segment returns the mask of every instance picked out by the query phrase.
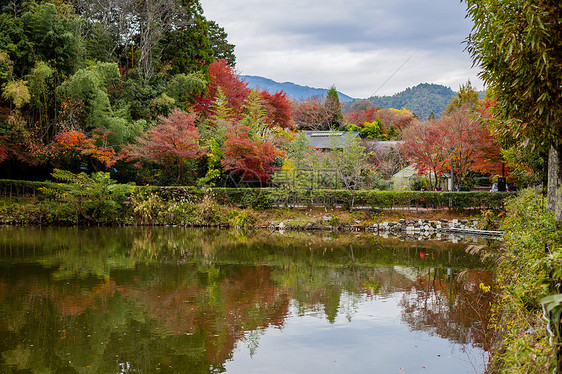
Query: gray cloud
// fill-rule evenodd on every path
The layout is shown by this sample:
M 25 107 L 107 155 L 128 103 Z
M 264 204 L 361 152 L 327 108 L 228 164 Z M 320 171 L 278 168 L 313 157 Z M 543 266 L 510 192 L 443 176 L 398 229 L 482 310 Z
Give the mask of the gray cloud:
M 444 84 L 454 89 L 469 79 L 478 87 L 482 88 L 475 69 L 471 69 L 471 61 L 463 43 L 470 31 L 471 25 L 465 17 L 464 3 L 452 0 L 311 0 L 307 1 L 297 0 L 276 1 L 268 0 L 201 0 L 207 17 L 218 22 L 229 33 L 229 41 L 236 45 L 237 67 L 242 74 L 259 75 L 279 81 L 290 81 L 300 84 L 321 87 L 328 87 L 333 84 L 341 91 L 353 97 L 367 97 L 376 92 L 380 95 L 394 93 L 423 82 Z M 397 73 L 396 71 L 407 59 L 409 61 Z M 393 74 L 392 78 L 381 89 L 381 85 Z

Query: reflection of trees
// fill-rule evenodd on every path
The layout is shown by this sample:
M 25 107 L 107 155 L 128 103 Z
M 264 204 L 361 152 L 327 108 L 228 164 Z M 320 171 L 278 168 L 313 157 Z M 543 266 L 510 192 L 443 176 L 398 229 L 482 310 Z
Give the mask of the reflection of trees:
M 479 283 L 492 284 L 492 276 L 489 272 L 481 271 L 471 271 L 457 272 L 441 268 L 429 269 L 427 273 L 418 277 L 413 283 L 409 292 L 404 294 L 401 304 L 403 308 L 402 319 L 409 324 L 412 329 L 424 331 L 436 334 L 444 338 L 463 344 L 472 343 L 488 351 L 491 337 L 487 331 L 489 321 L 492 296 L 490 292 L 486 293 L 479 287 Z
M 128 228 L 105 230 L 9 230 L 11 241 L 0 235 L 0 313 L 0 370 L 67 371 L 117 372 L 121 371 L 207 373 L 224 371 L 223 365 L 231 356 L 237 342 L 244 341 L 253 353 L 258 348 L 260 332 L 269 327 L 282 328 L 292 299 L 301 314 L 313 312 L 333 323 L 339 314 L 351 319 L 357 304 L 364 296 L 388 295 L 400 291 L 408 292 L 402 301 L 404 309 L 403 318 L 415 329 L 422 329 L 459 342 L 475 341 L 486 348 L 485 331 L 489 294 L 483 294 L 477 286 L 481 281 L 489 285 L 486 273 L 479 271 L 461 272 L 467 268 L 477 268 L 482 265 L 463 250 L 462 244 L 449 251 L 434 243 L 377 242 L 372 236 L 318 236 L 296 233 L 289 236 L 248 232 L 162 228 Z M 447 278 L 444 268 L 454 269 L 452 278 Z
M 75 284 L 69 287 L 65 282 L 52 282 L 53 272 L 45 271 L 39 274 L 16 277 L 12 280 L 0 279 L 1 305 L 10 305 L 0 326 L 0 351 L 6 364 L 16 364 L 21 369 L 40 371 L 56 368 L 79 368 L 90 367 L 95 372 L 118 372 L 117 365 L 125 365 L 132 371 L 149 372 L 170 367 L 189 373 L 221 371 L 222 364 L 230 357 L 237 341 L 243 338 L 246 331 L 265 329 L 269 326 L 281 326 L 288 312 L 289 298 L 275 287 L 271 277 L 272 268 L 267 266 L 246 267 L 210 266 L 203 268 L 190 265 L 179 267 L 162 266 L 159 270 L 141 268 L 136 271 L 120 270 L 110 278 L 85 281 L 74 280 Z M 24 358 L 34 357 L 33 362 Z

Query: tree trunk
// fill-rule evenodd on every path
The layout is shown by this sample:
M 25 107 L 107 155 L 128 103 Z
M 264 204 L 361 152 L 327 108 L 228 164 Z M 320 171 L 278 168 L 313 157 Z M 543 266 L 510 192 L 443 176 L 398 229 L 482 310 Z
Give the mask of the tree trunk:
M 555 215 L 555 218 L 558 223 L 562 223 L 562 142 L 558 142 L 555 146 L 551 146 L 549 153 L 548 170 L 547 200 L 547 211 L 553 211 Z

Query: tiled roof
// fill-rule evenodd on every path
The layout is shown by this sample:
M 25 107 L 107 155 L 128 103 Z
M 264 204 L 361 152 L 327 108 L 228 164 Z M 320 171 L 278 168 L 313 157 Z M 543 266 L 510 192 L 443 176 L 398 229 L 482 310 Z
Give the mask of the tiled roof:
M 342 148 L 347 135 L 351 137 L 352 140 L 359 136 L 359 132 L 332 131 L 303 131 L 307 139 L 312 146 L 317 149 L 330 149 L 332 145 L 336 141 L 337 148 Z

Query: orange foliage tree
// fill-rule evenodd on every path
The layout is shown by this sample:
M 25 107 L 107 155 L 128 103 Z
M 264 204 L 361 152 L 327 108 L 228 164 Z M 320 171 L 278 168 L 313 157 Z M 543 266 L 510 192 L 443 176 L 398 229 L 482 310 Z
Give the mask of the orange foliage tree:
M 115 164 L 117 157 L 114 149 L 105 145 L 106 141 L 107 133 L 99 132 L 95 132 L 88 136 L 83 130 L 69 129 L 65 129 L 54 136 L 53 141 L 42 150 L 37 151 L 48 159 L 56 163 L 68 165 L 94 160 L 106 167 L 110 167 Z

